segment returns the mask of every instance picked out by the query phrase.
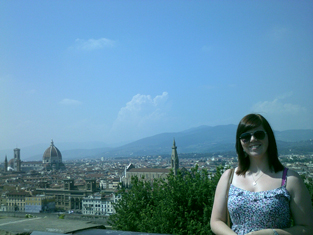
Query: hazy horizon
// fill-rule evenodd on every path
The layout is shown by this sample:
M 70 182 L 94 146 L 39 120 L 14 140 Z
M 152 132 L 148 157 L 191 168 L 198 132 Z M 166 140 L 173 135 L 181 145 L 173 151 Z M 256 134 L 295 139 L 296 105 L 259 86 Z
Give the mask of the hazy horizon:
M 173 138 L 175 139 L 179 150 L 183 153 L 185 148 L 190 150 L 190 146 L 194 146 L 194 143 L 186 143 L 186 137 L 190 134 L 198 133 L 199 137 L 203 139 L 203 135 L 211 134 L 205 138 L 205 142 L 216 143 L 215 140 L 229 144 L 234 141 L 235 131 L 237 125 L 231 124 L 226 125 L 208 126 L 204 125 L 177 132 L 166 132 L 153 135 L 128 143 L 122 143 L 118 145 L 109 145 L 103 142 L 94 141 L 82 142 L 60 142 L 53 140 L 55 146 L 61 151 L 63 156 L 68 160 L 73 158 L 73 151 L 80 156 L 77 158 L 92 156 L 100 153 L 109 152 L 132 143 L 136 145 L 137 141 L 144 141 L 140 143 L 143 148 L 146 143 L 149 148 L 151 142 L 158 143 L 162 138 L 162 142 L 167 141 L 168 145 L 168 151 L 172 150 L 171 149 Z M 299 142 L 312 139 L 313 129 L 296 129 L 292 130 L 280 131 L 274 130 L 277 141 L 290 142 Z M 21 150 L 21 156 L 24 161 L 31 161 L 41 159 L 44 152 L 50 145 L 51 141 L 48 143 L 39 143 L 29 146 L 15 146 Z M 14 157 L 14 148 L 0 149 L 0 163 L 3 162 L 6 156 L 10 159 Z M 232 130 L 232 133 L 225 135 L 225 128 L 226 126 L 228 131 Z M 232 151 L 229 149 L 223 149 L 222 151 Z M 219 134 L 225 137 L 220 138 Z M 189 140 L 193 142 L 193 138 Z M 235 147 L 231 150 L 235 151 Z M 113 152 L 111 156 L 115 156 Z M 158 146 L 159 149 L 162 146 Z M 203 142 L 200 141 L 198 144 Z
M 169 133 L 178 133 L 190 130 L 194 128 L 198 128 L 204 126 L 210 127 L 214 127 L 232 125 L 237 126 L 234 124 L 226 124 L 224 125 L 219 125 L 213 126 L 203 125 L 197 126 L 182 130 L 174 132 L 166 132 L 158 133 L 154 134 L 130 141 L 111 144 L 106 143 L 102 141 L 91 141 L 93 140 L 87 141 L 65 141 L 61 142 L 57 141 L 57 144 L 55 144 L 55 140 L 53 139 L 48 140 L 50 141 L 45 142 L 41 142 L 35 143 L 31 145 L 17 145 L 13 148 L 7 148 L 1 145 L 2 149 L 0 149 L 0 151 L 3 150 L 7 150 L 17 148 L 26 148 L 35 146 L 39 145 L 43 145 L 47 146 L 47 148 L 51 145 L 51 141 L 54 141 L 54 145 L 56 145 L 60 144 L 64 145 L 65 144 L 71 146 L 71 145 L 76 146 L 77 149 L 77 144 L 84 144 L 80 147 L 83 149 L 102 148 L 107 148 L 105 147 L 112 148 L 119 147 L 139 140 L 155 136 L 160 134 Z M 287 129 L 283 131 L 304 130 L 313 130 L 313 129 Z M 72 148 L 68 148 L 65 150 L 69 150 Z M 276 131 L 278 130 L 274 130 L 274 132 Z
M 34 0 L 30 1 L 0 1 L 1 28 L 0 43 L 0 149 L 8 149 L 45 143 L 49 146 L 51 139 L 56 143 L 71 142 L 102 142 L 108 145 L 116 145 L 120 143 L 129 143 L 142 138 L 166 132 L 177 132 L 204 125 L 212 126 L 232 124 L 237 125 L 241 118 L 248 113 L 260 113 L 266 117 L 274 130 L 313 129 L 313 33 L 311 25 L 313 18 L 313 1 L 307 1 L 171 1 L 45 1 Z

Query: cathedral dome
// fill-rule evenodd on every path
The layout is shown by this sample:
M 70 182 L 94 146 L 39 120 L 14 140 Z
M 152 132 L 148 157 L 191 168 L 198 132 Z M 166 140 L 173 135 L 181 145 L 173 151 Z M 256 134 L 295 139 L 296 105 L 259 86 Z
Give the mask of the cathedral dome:
M 53 140 L 52 139 L 50 147 L 46 149 L 43 155 L 43 163 L 47 163 L 51 164 L 56 163 L 61 163 L 62 161 L 62 157 L 61 153 L 58 148 L 54 146 Z
M 10 167 L 14 167 L 14 159 L 10 159 L 12 160 L 9 160 L 8 165 Z

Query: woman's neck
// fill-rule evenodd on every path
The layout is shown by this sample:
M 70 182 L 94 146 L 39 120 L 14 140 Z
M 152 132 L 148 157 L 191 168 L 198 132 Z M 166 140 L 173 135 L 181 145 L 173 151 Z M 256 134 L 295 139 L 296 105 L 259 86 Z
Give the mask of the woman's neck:
M 270 170 L 268 162 L 268 157 L 266 156 L 261 157 L 263 158 L 250 157 L 250 163 L 249 170 L 251 173 L 264 172 L 262 173 L 270 172 Z

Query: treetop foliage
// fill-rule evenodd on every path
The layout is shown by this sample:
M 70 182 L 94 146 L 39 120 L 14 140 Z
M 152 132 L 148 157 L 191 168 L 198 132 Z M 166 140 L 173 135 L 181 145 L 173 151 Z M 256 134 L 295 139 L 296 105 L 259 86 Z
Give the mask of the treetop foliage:
M 223 167 L 218 167 L 217 171 L 214 175 L 210 173 L 205 169 L 199 170 L 197 166 L 189 171 L 178 171 L 176 177 L 172 172 L 164 179 L 157 179 L 152 182 L 146 181 L 137 177 L 133 177 L 131 183 L 132 187 L 129 189 L 123 188 L 118 192 L 123 196 L 115 205 L 116 214 L 110 215 L 110 223 L 114 229 L 118 230 L 168 234 L 212 234 L 210 227 L 210 219 L 216 186 L 223 171 Z

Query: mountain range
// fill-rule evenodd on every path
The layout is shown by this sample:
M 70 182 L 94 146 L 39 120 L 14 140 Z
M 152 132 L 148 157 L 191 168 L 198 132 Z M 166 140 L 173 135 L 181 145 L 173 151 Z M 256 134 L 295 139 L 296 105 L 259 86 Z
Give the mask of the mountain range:
M 221 125 L 219 126 L 201 126 L 183 131 L 170 133 L 163 133 L 141 139 L 119 147 L 107 147 L 104 143 L 100 142 L 72 143 L 59 143 L 55 142 L 55 146 L 61 151 L 63 160 L 68 160 L 86 158 L 117 157 L 127 157 L 147 155 L 157 155 L 166 154 L 170 155 L 172 150 L 173 140 L 175 139 L 178 153 L 203 153 L 224 152 L 235 151 L 235 143 L 236 125 Z M 274 131 L 276 137 L 279 153 L 286 153 L 291 151 L 291 149 L 299 151 L 304 150 L 309 152 L 313 152 L 313 130 L 288 130 L 284 131 Z M 49 144 L 38 144 L 38 145 L 27 147 L 21 149 L 21 159 L 24 161 L 35 161 L 42 160 L 43 153 L 49 146 Z M 13 149 L 11 150 L 0 150 L 0 158 L 4 162 L 4 157 L 7 153 L 9 159 L 13 158 Z

